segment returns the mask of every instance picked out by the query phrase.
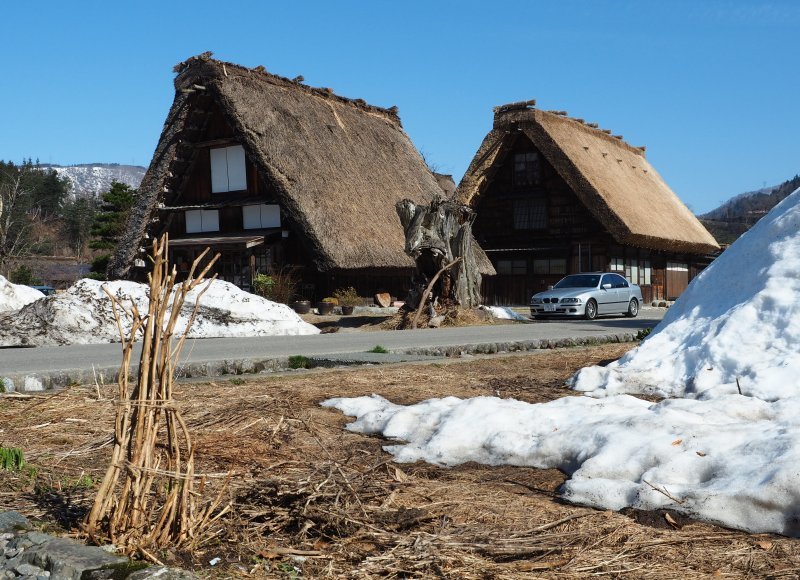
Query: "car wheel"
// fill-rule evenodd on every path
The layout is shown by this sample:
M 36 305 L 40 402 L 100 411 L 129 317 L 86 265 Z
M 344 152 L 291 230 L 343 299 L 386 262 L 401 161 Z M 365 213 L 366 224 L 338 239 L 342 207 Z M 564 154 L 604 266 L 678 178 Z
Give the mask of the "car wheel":
M 625 316 L 633 318 L 637 316 L 639 312 L 639 304 L 637 299 L 634 298 L 630 301 L 627 312 Z
M 594 299 L 590 299 L 587 303 L 585 309 L 584 318 L 588 320 L 594 320 L 597 315 L 597 304 Z

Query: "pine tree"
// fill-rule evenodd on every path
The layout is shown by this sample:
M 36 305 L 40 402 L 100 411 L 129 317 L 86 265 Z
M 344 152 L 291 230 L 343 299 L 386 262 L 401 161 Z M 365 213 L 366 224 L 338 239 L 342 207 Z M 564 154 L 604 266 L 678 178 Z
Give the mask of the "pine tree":
M 114 250 L 124 230 L 135 201 L 136 190 L 123 183 L 113 181 L 109 190 L 102 195 L 102 201 L 91 228 L 92 240 L 89 244 L 89 248 L 103 250 Z M 94 278 L 105 279 L 105 268 L 112 252 L 109 252 L 98 257 L 93 261 L 92 272 Z
M 66 238 L 76 255 L 83 255 L 91 238 L 91 232 L 97 212 L 97 203 L 93 197 L 83 196 L 67 202 L 61 208 L 62 224 L 62 235 Z

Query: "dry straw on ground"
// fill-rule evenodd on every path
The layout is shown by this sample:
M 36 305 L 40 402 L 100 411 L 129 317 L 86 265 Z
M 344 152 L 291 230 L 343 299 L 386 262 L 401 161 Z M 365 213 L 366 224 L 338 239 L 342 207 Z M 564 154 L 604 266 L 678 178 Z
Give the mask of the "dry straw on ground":
M 766 535 L 752 535 L 686 520 L 671 512 L 672 525 L 663 513 L 614 513 L 561 503 L 556 492 L 565 477 L 560 471 L 469 464 L 447 470 L 425 464 L 395 464 L 382 448 L 386 441 L 344 431 L 346 419 L 338 411 L 318 407 L 325 397 L 381 394 L 398 403 L 411 403 L 431 397 L 493 395 L 537 402 L 573 395 L 562 383 L 577 367 L 618 358 L 631 345 L 611 345 L 431 364 L 298 372 L 244 380 L 178 384 L 175 388 L 175 402 L 193 435 L 196 469 L 207 473 L 206 492 L 212 496 L 221 489 L 230 468 L 238 474 L 231 482 L 232 512 L 213 524 L 209 535 L 189 552 L 167 551 L 159 555 L 216 577 L 291 577 L 296 567 L 307 578 L 568 578 L 607 577 L 663 579 L 717 577 L 796 577 L 800 569 L 800 550 L 796 540 Z M 88 511 L 94 482 L 102 476 L 114 417 L 113 388 L 101 387 L 99 399 L 93 387 L 74 387 L 49 396 L 5 397 L 0 404 L 3 445 L 24 448 L 29 462 L 39 470 L 35 479 L 23 473 L 0 472 L 0 500 L 6 506 L 68 529 Z M 216 556 L 223 560 L 213 569 L 207 563 Z

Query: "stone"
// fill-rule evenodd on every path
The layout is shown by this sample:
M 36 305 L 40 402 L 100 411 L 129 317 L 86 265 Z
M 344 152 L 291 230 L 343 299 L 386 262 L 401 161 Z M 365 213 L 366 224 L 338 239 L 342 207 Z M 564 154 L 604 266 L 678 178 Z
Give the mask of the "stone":
M 0 512 L 0 532 L 11 532 L 30 529 L 31 526 L 29 520 L 17 512 L 13 511 L 7 511 L 5 512 Z
M 445 315 L 437 315 L 430 319 L 428 326 L 432 328 L 437 328 L 441 326 L 445 319 Z
M 387 308 L 391 306 L 392 300 L 391 294 L 386 292 L 379 292 L 374 295 L 374 300 L 377 305 L 382 308 Z
M 67 580 L 80 580 L 84 572 L 120 565 L 128 562 L 128 559 L 110 555 L 99 547 L 87 546 L 76 541 L 64 538 L 54 538 L 47 542 L 27 549 L 23 555 L 23 561 L 51 571 L 52 577 Z
M 37 576 L 43 573 L 44 571 L 43 569 L 36 566 L 29 564 L 23 563 L 16 566 L 15 571 L 19 574 L 25 576 Z

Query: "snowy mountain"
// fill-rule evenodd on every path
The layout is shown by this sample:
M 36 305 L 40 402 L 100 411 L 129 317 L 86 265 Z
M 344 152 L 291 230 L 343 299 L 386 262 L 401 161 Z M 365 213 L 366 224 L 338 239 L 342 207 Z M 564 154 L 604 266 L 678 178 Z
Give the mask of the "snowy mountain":
M 134 188 L 138 187 L 144 175 L 146 168 L 139 166 L 110 163 L 93 163 L 68 166 L 45 164 L 39 166 L 43 168 L 55 170 L 60 176 L 68 179 L 71 184 L 70 195 L 91 195 L 98 196 L 109 189 L 112 181 L 124 183 Z

